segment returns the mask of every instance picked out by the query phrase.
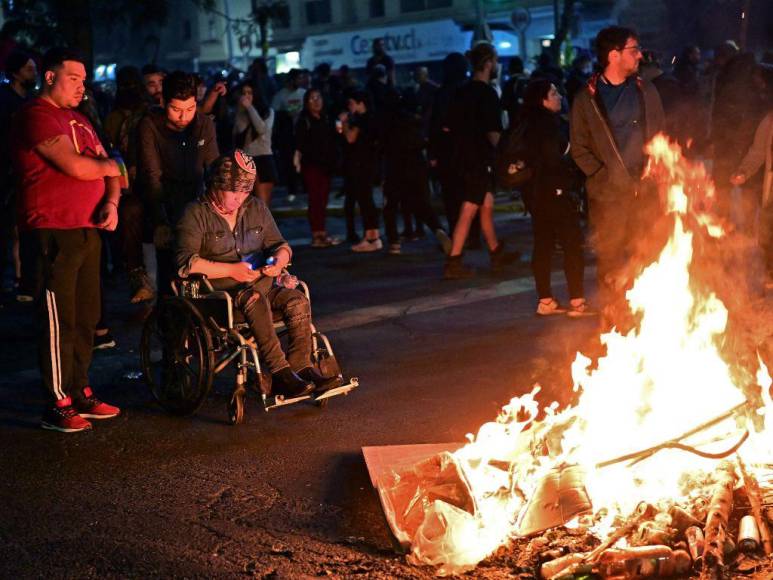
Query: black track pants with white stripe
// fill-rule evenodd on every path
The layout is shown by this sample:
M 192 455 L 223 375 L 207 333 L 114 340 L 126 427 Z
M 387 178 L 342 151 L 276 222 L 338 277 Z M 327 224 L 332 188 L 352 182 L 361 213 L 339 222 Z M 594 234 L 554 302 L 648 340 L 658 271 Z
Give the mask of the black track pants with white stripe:
M 98 230 L 91 228 L 68 230 L 38 229 L 33 232 L 38 277 L 36 298 L 38 311 L 39 361 L 43 384 L 56 401 L 69 396 L 80 397 L 82 388 L 89 384 L 88 372 L 92 357 L 93 337 L 97 321 L 100 317 L 100 262 L 101 242 Z

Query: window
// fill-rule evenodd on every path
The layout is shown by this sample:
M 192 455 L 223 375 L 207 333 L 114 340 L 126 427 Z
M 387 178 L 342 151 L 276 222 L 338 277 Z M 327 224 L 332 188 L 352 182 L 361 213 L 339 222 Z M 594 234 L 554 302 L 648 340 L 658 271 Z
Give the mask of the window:
M 385 16 L 385 4 L 384 0 L 370 0 L 370 18 L 377 18 Z
M 331 12 L 331 4 L 330 0 L 306 0 L 306 20 L 307 24 L 312 25 L 330 23 L 332 19 Z
M 428 9 L 434 9 L 452 7 L 452 0 L 401 0 L 401 12 L 416 12 Z

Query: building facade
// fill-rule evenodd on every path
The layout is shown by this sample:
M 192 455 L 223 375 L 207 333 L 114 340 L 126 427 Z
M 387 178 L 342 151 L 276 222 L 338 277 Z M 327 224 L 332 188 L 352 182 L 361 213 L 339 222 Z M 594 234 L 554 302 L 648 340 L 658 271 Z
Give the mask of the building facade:
M 404 71 L 419 64 L 439 63 L 448 52 L 466 50 L 484 21 L 500 54 L 505 58 L 518 55 L 527 63 L 551 43 L 555 30 L 554 3 L 564 7 L 565 1 L 541 0 L 287 0 L 287 19 L 271 22 L 268 28 L 269 63 L 273 71 L 283 72 L 296 67 L 312 68 L 322 62 L 357 69 L 365 65 L 373 38 L 384 37 L 390 54 Z M 262 55 L 260 34 L 252 16 L 254 8 L 264 5 L 267 0 L 215 0 L 210 11 L 197 10 L 191 0 L 169 0 L 169 17 L 164 25 L 150 25 L 134 30 L 120 22 L 95 31 L 95 65 L 155 62 L 163 67 L 202 71 L 235 68 L 246 70 L 254 58 Z M 571 46 L 588 50 L 598 30 L 614 22 L 638 28 L 643 46 L 659 51 L 666 63 L 688 42 L 708 48 L 727 38 L 739 39 L 739 20 L 729 0 L 576 0 L 574 5 L 577 18 L 568 35 Z M 773 14 L 773 5 L 765 0 L 749 0 L 749 48 L 761 53 L 765 46 L 764 20 Z
M 370 53 L 373 38 L 384 37 L 387 49 L 398 65 L 405 65 L 440 61 L 448 52 L 468 50 L 475 30 L 482 20 L 487 23 L 494 43 L 502 56 L 535 56 L 552 40 L 554 32 L 553 2 L 549 0 L 516 1 L 512 0 L 288 0 L 289 16 L 286 22 L 272 24 L 270 32 L 271 59 L 279 72 L 298 66 L 311 68 L 324 61 L 335 67 L 346 65 L 355 69 L 363 67 Z M 244 69 L 253 58 L 261 55 L 260 44 L 253 28 L 251 35 L 245 35 L 254 3 L 250 0 L 218 0 L 216 10 L 200 16 L 199 36 L 202 40 L 198 64 L 203 67 L 229 64 Z M 572 31 L 572 44 L 585 47 L 600 28 L 610 22 L 601 11 L 587 11 L 592 19 L 583 19 L 584 7 L 576 3 L 579 21 Z

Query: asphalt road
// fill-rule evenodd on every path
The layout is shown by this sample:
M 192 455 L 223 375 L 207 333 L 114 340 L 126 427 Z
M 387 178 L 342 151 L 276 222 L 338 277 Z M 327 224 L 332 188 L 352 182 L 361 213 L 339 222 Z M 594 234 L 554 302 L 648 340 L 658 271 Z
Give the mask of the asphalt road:
M 503 277 L 491 277 L 486 270 L 487 258 L 480 250 L 467 255 L 482 271 L 472 281 L 442 282 L 442 256 L 431 239 L 406 245 L 402 256 L 352 254 L 343 246 L 319 251 L 296 243 L 295 272 L 311 283 L 315 321 L 329 336 L 348 376 L 359 376 L 362 386 L 350 395 L 333 400 L 325 410 L 304 404 L 264 414 L 255 398 L 248 402 L 246 424 L 228 426 L 224 383 L 194 418 L 168 416 L 154 404 L 142 381 L 137 378 L 139 333 L 146 308 L 128 305 L 126 283 L 120 276 L 108 281 L 108 316 L 119 347 L 95 353 L 91 380 L 99 396 L 122 407 L 122 416 L 96 425 L 92 432 L 68 435 L 44 431 L 37 426 L 44 398 L 37 375 L 31 307 L 4 299 L 0 318 L 0 578 L 227 577 L 303 578 L 321 576 L 383 578 L 432 577 L 432 569 L 412 567 L 396 554 L 362 458 L 362 446 L 460 441 L 495 414 L 512 396 L 528 392 L 536 381 L 543 385 L 545 402 L 570 398 L 569 365 L 576 351 L 593 343 L 597 320 L 539 319 L 534 316 L 535 299 L 526 260 L 510 266 Z M 499 215 L 500 228 L 511 247 L 529 251 L 529 223 L 509 215 Z M 298 217 L 279 224 L 289 239 L 305 237 L 306 223 Z M 510 577 L 511 569 L 490 567 L 483 571 L 487 577 Z M 558 297 L 565 297 L 565 287 L 556 285 Z

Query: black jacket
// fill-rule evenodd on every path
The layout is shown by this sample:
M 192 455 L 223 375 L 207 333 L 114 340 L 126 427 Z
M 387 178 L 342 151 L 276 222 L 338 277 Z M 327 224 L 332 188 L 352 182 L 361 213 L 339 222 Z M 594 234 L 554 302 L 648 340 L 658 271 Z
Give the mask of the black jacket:
M 331 173 L 335 169 L 337 158 L 337 136 L 333 127 L 328 121 L 326 117 L 315 118 L 303 111 L 299 117 L 295 127 L 296 148 L 301 154 L 301 164 L 318 166 Z
M 529 112 L 524 116 L 525 128 L 523 140 L 525 146 L 524 153 L 526 165 L 535 171 L 532 184 L 536 203 L 547 198 L 556 197 L 557 189 L 566 194 L 579 188 L 578 170 L 569 153 L 569 136 L 568 125 L 559 115 L 541 107 L 539 110 Z
M 139 122 L 138 128 L 139 154 L 138 183 L 153 225 L 167 224 L 172 225 L 179 219 L 186 204 L 197 198 L 204 191 L 204 177 L 206 169 L 219 155 L 214 124 L 209 117 L 197 112 L 192 122 L 181 134 L 166 127 L 166 117 L 163 109 L 155 109 Z

